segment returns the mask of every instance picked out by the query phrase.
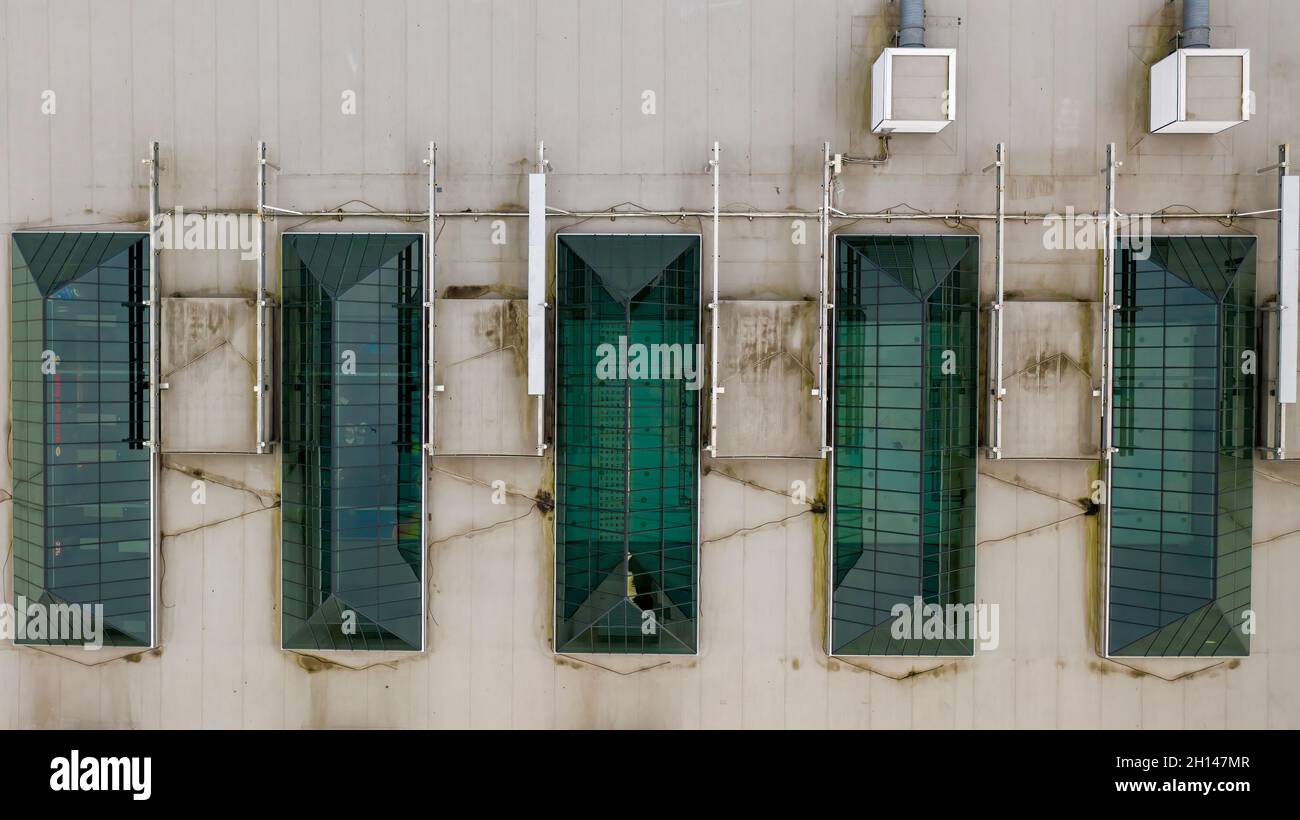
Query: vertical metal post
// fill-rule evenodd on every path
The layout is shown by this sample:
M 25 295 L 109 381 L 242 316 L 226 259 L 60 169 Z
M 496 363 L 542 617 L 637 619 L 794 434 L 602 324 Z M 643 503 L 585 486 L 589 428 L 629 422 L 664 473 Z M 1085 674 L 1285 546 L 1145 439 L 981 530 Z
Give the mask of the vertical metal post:
M 434 389 L 433 376 L 435 316 L 434 311 L 434 290 L 436 258 L 437 191 L 436 170 L 436 142 L 428 143 L 428 155 L 424 162 L 428 167 L 427 185 L 428 211 L 426 262 L 422 279 L 423 340 L 422 349 L 425 372 L 423 395 L 425 409 L 423 421 L 423 441 L 421 463 L 421 516 L 420 533 L 422 562 L 428 562 L 428 539 L 430 460 L 434 453 L 433 439 L 434 425 Z M 421 651 L 428 648 L 427 582 L 428 574 L 426 570 L 421 572 Z
M 161 599 L 161 590 L 153 587 L 160 582 L 156 568 L 159 559 L 160 541 L 159 495 L 160 489 L 160 459 L 161 447 L 159 410 L 160 362 L 159 358 L 160 328 L 159 270 L 161 249 L 158 244 L 159 218 L 159 143 L 152 140 L 149 144 L 149 192 L 148 201 L 149 223 L 149 288 L 148 292 L 149 338 L 149 453 L 150 565 L 151 593 L 150 620 L 150 646 L 157 646 L 158 608 L 153 601 Z
M 995 290 L 993 303 L 990 307 L 991 364 L 990 413 L 990 441 L 986 456 L 992 459 L 1001 459 L 1002 427 L 1002 410 L 1005 393 L 1004 380 L 1003 314 L 1004 292 L 1004 242 L 1006 150 L 1005 143 L 998 143 L 995 150 L 996 188 L 995 253 Z
M 1285 196 L 1284 187 L 1289 165 L 1289 144 L 1283 144 L 1279 146 L 1278 163 L 1279 216 L 1278 221 L 1276 287 L 1276 303 L 1279 309 L 1276 321 L 1277 334 L 1273 340 L 1275 367 L 1274 377 L 1275 393 L 1273 406 L 1274 416 L 1273 457 L 1279 459 L 1285 458 L 1286 443 L 1285 428 L 1285 406 L 1282 402 L 1281 386 L 1283 379 L 1283 368 L 1290 358 L 1281 354 L 1289 334 L 1284 332 L 1284 325 L 1288 320 L 1283 311 L 1288 307 L 1283 296 L 1287 284 L 1285 267 L 1287 263 L 1285 224 L 1282 214 L 1285 207 Z M 1293 337 L 1289 342 L 1294 343 Z
M 256 453 L 261 454 L 267 452 L 266 407 L 266 343 L 266 207 L 266 142 L 257 141 L 257 229 L 255 233 L 257 265 L 256 322 L 256 384 L 254 389 L 256 397 Z
M 707 448 L 712 456 L 718 457 L 718 396 L 725 391 L 719 384 L 719 313 L 720 309 L 719 276 L 720 177 L 720 142 L 714 141 L 710 165 L 712 172 L 713 205 L 711 266 L 712 270 L 712 296 L 708 307 L 711 314 L 711 335 L 710 339 L 711 355 L 710 426 L 709 444 Z
M 828 410 L 828 358 L 827 354 L 829 309 L 831 305 L 828 295 L 830 288 L 830 217 L 832 170 L 831 144 L 823 142 L 823 160 L 822 199 L 818 211 L 819 231 L 818 312 L 819 336 L 816 384 L 813 393 L 818 399 L 819 435 L 819 454 L 821 459 L 831 459 L 827 466 L 826 532 L 825 561 L 834 561 L 835 471 L 834 456 L 827 442 Z M 824 626 L 825 643 L 823 648 L 828 654 L 832 652 L 834 573 L 828 571 L 825 583 L 826 608 Z
M 1105 569 L 1103 576 L 1101 631 L 1102 655 L 1109 656 L 1109 610 L 1112 482 L 1113 458 L 1116 449 L 1113 445 L 1113 384 L 1114 328 L 1115 314 L 1119 307 L 1116 303 L 1114 289 L 1116 230 L 1115 188 L 1117 165 L 1115 143 L 1108 143 L 1105 176 L 1105 229 L 1103 241 L 1102 321 L 1103 327 L 1101 382 L 1101 441 L 1103 506 L 1100 524 L 1100 547 Z
M 819 450 L 821 458 L 826 458 L 829 451 L 827 428 L 828 394 L 827 383 L 828 360 L 827 356 L 829 311 L 832 307 L 829 296 L 831 278 L 830 271 L 830 219 L 832 172 L 831 146 L 829 142 L 823 142 L 823 167 L 822 200 L 819 210 L 819 237 L 820 243 L 819 270 L 819 338 L 817 384 L 814 394 L 819 398 Z
M 427 256 L 423 281 L 423 298 L 425 349 L 425 420 L 424 453 L 431 458 L 435 453 L 434 442 L 435 398 L 435 373 L 434 369 L 436 316 L 435 312 L 437 203 L 436 142 L 430 142 L 425 163 L 428 167 L 427 182 L 428 210 L 428 223 Z

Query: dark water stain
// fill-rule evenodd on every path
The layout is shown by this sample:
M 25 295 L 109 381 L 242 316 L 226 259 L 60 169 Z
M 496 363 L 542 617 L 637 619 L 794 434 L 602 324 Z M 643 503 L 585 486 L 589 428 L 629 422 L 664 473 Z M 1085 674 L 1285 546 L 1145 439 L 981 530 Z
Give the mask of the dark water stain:
M 325 671 L 338 665 L 315 656 L 294 653 L 294 657 L 298 666 L 309 673 L 314 673 Z
M 444 289 L 441 298 L 448 299 L 478 299 L 492 297 L 500 299 L 527 299 L 527 293 L 526 288 L 500 284 L 478 284 L 474 285 L 449 285 Z
M 239 309 L 248 307 L 225 300 L 197 299 L 170 299 L 164 302 L 163 311 L 168 330 L 166 337 L 169 363 L 173 373 L 213 350 L 214 344 L 229 337 L 237 325 Z
M 491 302 L 491 308 L 476 315 L 474 332 L 490 342 L 497 349 L 511 353 L 517 375 L 527 375 L 527 352 L 528 348 L 527 307 L 525 302 L 517 300 L 486 300 Z
M 1099 651 L 1103 650 L 1101 637 L 1102 627 L 1104 592 L 1104 563 L 1105 557 L 1102 553 L 1100 531 L 1101 522 L 1100 507 L 1088 497 L 1089 510 L 1096 509 L 1085 516 L 1084 551 L 1084 581 L 1085 587 L 1083 591 L 1088 634 L 1093 644 Z M 1100 462 L 1096 462 L 1089 466 L 1088 476 L 1089 484 L 1099 478 L 1101 471 Z
M 826 500 L 829 496 L 829 460 L 821 460 L 815 465 L 812 529 L 813 544 L 812 601 L 812 628 L 814 645 L 823 649 L 828 646 L 827 617 L 829 603 L 827 597 L 829 578 L 829 519 Z M 833 671 L 839 665 L 828 659 L 827 668 Z

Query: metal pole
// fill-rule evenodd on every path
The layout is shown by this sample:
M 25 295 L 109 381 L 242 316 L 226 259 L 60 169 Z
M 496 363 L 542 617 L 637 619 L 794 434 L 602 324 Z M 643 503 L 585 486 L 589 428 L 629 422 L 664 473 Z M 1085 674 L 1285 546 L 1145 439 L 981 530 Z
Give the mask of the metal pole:
M 437 143 L 429 142 L 428 155 L 425 162 L 428 167 L 427 194 L 429 203 L 427 260 L 424 281 L 424 297 L 423 301 L 426 362 L 425 395 L 426 407 L 424 452 L 431 458 L 434 454 L 435 384 L 434 370 L 436 317 L 435 312 L 436 264 L 437 181 L 436 168 Z
M 434 391 L 433 386 L 434 331 L 435 322 L 433 294 L 434 271 L 436 259 L 436 223 L 437 219 L 436 196 L 436 143 L 430 142 L 425 163 L 428 167 L 428 219 L 427 256 L 422 283 L 422 304 L 424 324 L 422 349 L 426 371 L 423 389 L 425 406 L 421 466 L 421 559 L 427 563 L 428 537 L 430 461 L 433 454 Z M 428 571 L 421 571 L 421 651 L 428 648 L 427 582 Z
M 719 276 L 720 176 L 720 143 L 715 141 L 712 150 L 712 157 L 709 163 L 713 176 L 712 249 L 711 261 L 712 271 L 712 297 L 708 307 L 711 313 L 711 378 L 709 451 L 712 456 L 718 457 L 718 395 L 725 391 L 719 384 L 719 313 L 720 309 Z
M 996 233 L 996 337 L 995 341 L 997 352 L 996 380 L 997 392 L 995 406 L 995 448 L 996 458 L 1001 458 L 1002 426 L 1002 404 L 1005 393 L 1004 381 L 1004 325 L 1002 312 L 1004 297 L 1004 234 L 1005 212 L 1005 178 L 1006 168 L 1005 143 L 999 143 L 997 149 L 997 210 Z
M 1279 217 L 1277 243 L 1276 302 L 1280 309 L 1283 305 L 1285 239 L 1281 215 L 1284 193 L 1283 188 L 1289 165 L 1289 144 L 1283 144 L 1279 146 L 1278 170 Z M 1274 458 L 1281 459 L 1285 458 L 1286 443 L 1285 428 L 1285 406 L 1279 401 L 1280 393 L 1276 393 L 1274 404 Z M 1280 310 L 1275 323 L 1277 330 L 1274 342 L 1275 374 L 1273 374 L 1275 386 L 1280 386 L 1282 379 L 1282 368 L 1284 358 L 1281 354 L 1282 346 L 1284 317 Z
M 994 300 L 990 308 L 992 346 L 991 355 L 991 386 L 990 393 L 991 439 L 987 454 L 990 459 L 1001 459 L 1002 427 L 1002 405 L 1005 394 L 1004 379 L 1003 313 L 1004 293 L 1004 250 L 1006 143 L 997 143 L 995 150 L 996 190 L 995 250 L 995 289 Z
M 677 220 L 689 218 L 713 218 L 713 211 L 709 209 L 569 211 L 557 208 L 548 208 L 547 219 L 572 219 L 667 218 Z M 830 219 L 845 222 L 872 220 L 894 221 L 935 220 L 996 221 L 996 213 L 929 212 L 925 213 L 891 212 L 850 213 L 831 209 Z M 346 218 L 399 219 L 410 221 L 428 220 L 429 212 L 349 211 L 302 211 L 269 205 L 264 208 L 269 216 L 281 215 L 294 217 L 342 219 Z M 1229 219 L 1241 220 L 1265 217 L 1279 212 L 1277 208 L 1240 212 L 1158 213 L 1136 213 L 1125 215 L 1131 218 L 1173 218 L 1186 220 Z M 813 211 L 720 211 L 719 217 L 734 219 L 802 219 L 821 218 L 821 208 Z M 528 218 L 528 212 L 517 210 L 461 210 L 439 213 L 439 219 Z M 1062 220 L 1067 218 L 1060 214 L 1023 212 L 1013 218 L 1027 221 Z M 199 208 L 185 211 L 196 214 L 236 214 L 244 211 Z M 1074 221 L 1104 221 L 1104 216 L 1078 212 L 1070 218 Z
M 266 197 L 265 193 L 266 179 L 266 142 L 257 141 L 257 229 L 255 233 L 257 262 L 256 326 L 256 384 L 254 388 L 256 399 L 256 453 L 261 454 L 267 452 L 266 409 L 265 402 L 266 385 L 265 348 L 266 322 L 265 312 L 266 304 Z
M 830 279 L 830 223 L 831 147 L 829 142 L 823 142 L 823 157 L 822 201 L 818 212 L 819 234 L 819 312 L 818 316 L 819 330 L 817 385 L 814 392 L 819 402 L 819 454 L 822 459 L 830 458 L 827 468 L 826 529 L 825 561 L 833 561 L 835 540 L 835 469 L 834 456 L 827 444 L 828 383 L 827 378 L 828 307 L 829 303 L 827 296 Z M 825 584 L 824 652 L 832 653 L 834 573 L 828 571 Z
M 157 646 L 158 609 L 154 604 L 153 585 L 158 583 L 156 565 L 159 559 L 160 541 L 159 499 L 160 485 L 160 429 L 159 406 L 160 366 L 159 358 L 160 332 L 159 270 L 161 249 L 158 245 L 159 183 L 159 143 L 153 140 L 149 144 L 149 194 L 148 198 L 149 220 L 149 287 L 147 304 L 149 311 L 149 448 L 150 568 L 151 590 L 150 621 L 150 646 Z
M 827 347 L 829 310 L 833 307 L 828 296 L 830 285 L 830 225 L 832 164 L 830 142 L 823 142 L 823 168 L 822 201 L 818 214 L 819 222 L 820 255 L 819 260 L 819 337 L 817 387 L 815 393 L 819 400 L 819 450 L 821 458 L 826 458 L 830 449 L 827 440 Z
M 1116 232 L 1115 205 L 1116 168 L 1119 164 L 1115 157 L 1115 144 L 1110 142 L 1107 146 L 1107 162 L 1105 170 L 1105 227 L 1103 256 L 1102 311 L 1103 333 L 1101 379 L 1102 416 L 1101 423 L 1101 439 L 1103 507 L 1100 534 L 1101 553 L 1105 565 L 1102 596 L 1104 611 L 1102 615 L 1102 655 L 1109 656 L 1109 598 L 1110 580 L 1111 515 L 1113 456 L 1117 449 L 1113 445 L 1113 369 L 1115 312 L 1119 309 L 1115 301 L 1114 286 Z

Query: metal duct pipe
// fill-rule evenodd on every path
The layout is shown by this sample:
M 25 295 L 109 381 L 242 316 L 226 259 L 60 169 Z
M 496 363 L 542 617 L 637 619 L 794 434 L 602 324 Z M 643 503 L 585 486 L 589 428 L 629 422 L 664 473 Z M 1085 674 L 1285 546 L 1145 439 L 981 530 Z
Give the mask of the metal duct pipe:
M 1209 0 L 1184 0 L 1183 9 L 1183 20 L 1181 34 L 1181 48 L 1210 48 Z
M 898 47 L 922 48 L 925 46 L 924 39 L 924 0 L 900 0 L 900 25 L 898 33 Z

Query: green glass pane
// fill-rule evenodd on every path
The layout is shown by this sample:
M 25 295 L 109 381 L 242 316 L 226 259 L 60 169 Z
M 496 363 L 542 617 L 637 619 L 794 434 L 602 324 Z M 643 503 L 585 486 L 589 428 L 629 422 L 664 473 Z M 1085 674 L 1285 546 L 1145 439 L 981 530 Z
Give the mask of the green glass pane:
M 420 650 L 423 642 L 422 553 L 422 236 L 407 234 L 341 234 L 286 234 L 283 244 L 282 445 L 283 644 L 291 649 Z
M 14 233 L 12 247 L 12 337 L 15 597 L 30 603 L 103 605 L 105 645 L 141 647 L 150 645 L 152 611 L 148 361 L 150 348 L 148 309 L 148 236 L 140 233 L 39 233 Z M 81 644 L 82 638 L 28 637 L 18 642 Z
M 562 652 L 695 653 L 698 594 L 697 536 L 699 380 L 691 383 L 688 376 L 702 374 L 699 340 L 699 238 L 691 236 L 560 236 L 557 252 L 558 321 L 557 377 L 556 649 Z M 624 372 L 600 370 L 600 361 L 627 362 Z
M 1241 631 L 1243 613 L 1249 608 L 1252 457 L 1255 412 L 1253 376 L 1241 373 L 1242 352 L 1255 349 L 1255 245 L 1252 237 L 1154 237 L 1148 255 L 1119 246 L 1114 284 L 1117 296 L 1114 403 L 1114 459 L 1110 513 L 1109 654 L 1117 656 L 1204 656 L 1249 654 L 1249 637 Z
M 975 238 L 958 236 L 838 237 L 833 374 L 833 551 L 831 647 L 835 655 L 949 655 L 972 653 L 975 532 L 977 317 L 977 244 Z M 898 604 L 915 610 L 918 598 L 922 606 L 939 605 L 952 627 L 939 635 L 893 631 Z

